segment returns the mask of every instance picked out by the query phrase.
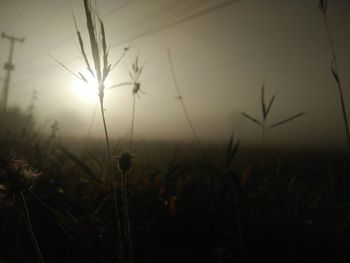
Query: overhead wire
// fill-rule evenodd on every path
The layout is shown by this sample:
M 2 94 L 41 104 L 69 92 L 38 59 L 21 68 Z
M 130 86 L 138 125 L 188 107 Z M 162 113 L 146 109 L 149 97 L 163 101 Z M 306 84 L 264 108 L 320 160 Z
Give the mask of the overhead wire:
M 76 33 L 75 32 L 71 34 L 70 34 L 57 43 L 52 47 L 45 51 L 45 54 L 39 57 L 34 54 L 33 57 L 28 59 L 28 60 L 32 62 L 27 65 L 32 65 L 36 58 L 36 60 L 43 56 L 44 56 L 50 53 L 55 50 L 59 47 L 71 40 L 72 40 L 76 37 Z M 127 6 L 127 5 L 131 3 L 136 0 L 126 0 L 120 5 L 116 8 L 107 13 L 104 17 L 108 18 L 110 16 L 116 13 Z M 80 31 L 82 32 L 86 31 L 85 27 L 81 30 Z M 24 74 L 28 73 L 32 73 L 32 71 L 26 72 L 24 72 Z M 78 59 L 78 56 L 77 56 L 73 59 L 76 60 Z M 55 18 L 51 18 L 48 22 L 53 21 L 51 20 Z M 30 36 L 31 32 L 30 32 L 26 34 L 29 34 Z M 46 66 L 44 67 L 40 67 L 43 68 L 47 68 Z M 67 7 L 68 6 L 64 7 L 67 8 Z M 63 7 L 62 10 L 64 9 Z
M 222 3 L 207 7 L 197 12 L 192 14 L 188 14 L 181 18 L 175 21 L 171 21 L 164 24 L 161 24 L 152 28 L 139 33 L 131 37 L 127 37 L 117 42 L 110 46 L 110 50 L 111 49 L 118 47 L 132 40 L 138 39 L 145 36 L 150 35 L 169 28 L 173 27 L 177 25 L 197 18 L 211 12 L 215 11 L 224 7 L 226 7 L 235 3 L 240 0 L 229 0 L 221 2 Z M 44 68 L 38 68 L 33 71 L 26 72 L 26 75 L 31 75 L 26 79 L 30 79 L 34 77 L 33 74 L 36 73 L 42 73 L 43 71 L 47 72 L 58 68 L 55 64 L 52 66 L 47 66 L 43 69 Z M 72 63 L 81 58 L 75 57 L 64 62 L 66 64 Z M 12 84 L 17 86 L 17 83 Z

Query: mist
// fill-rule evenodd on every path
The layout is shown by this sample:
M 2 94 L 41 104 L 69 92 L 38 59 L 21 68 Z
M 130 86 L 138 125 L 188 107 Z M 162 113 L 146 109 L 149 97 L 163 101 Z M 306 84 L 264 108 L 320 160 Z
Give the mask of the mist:
M 171 50 L 175 73 L 183 98 L 196 130 L 203 140 L 216 141 L 226 141 L 232 130 L 244 141 L 250 145 L 259 142 L 260 129 L 240 115 L 242 111 L 260 118 L 260 88 L 265 84 L 267 97 L 277 94 L 276 101 L 269 117 L 272 124 L 294 113 L 305 112 L 305 116 L 273 131 L 267 140 L 273 144 L 293 144 L 341 146 L 344 142 L 345 137 L 337 89 L 330 71 L 331 53 L 323 20 L 315 1 L 252 1 L 236 1 L 219 8 L 225 1 L 208 4 L 198 2 L 189 4 L 185 1 L 151 1 L 146 5 L 142 2 L 104 1 L 99 4 L 99 15 L 104 18 L 111 60 L 117 61 L 123 50 L 132 39 L 132 47 L 120 64 L 111 74 L 108 81 L 113 85 L 129 81 L 128 71 L 136 55 L 144 64 L 144 71 L 140 80 L 144 92 L 137 100 L 135 136 L 144 139 L 166 139 L 189 140 L 193 137 L 178 100 L 166 49 Z M 39 93 L 35 106 L 35 122 L 40 126 L 48 120 L 58 121 L 61 134 L 67 136 L 86 136 L 91 125 L 91 136 L 102 137 L 104 131 L 100 128 L 101 114 L 94 115 L 95 101 L 87 101 L 74 91 L 77 81 L 70 73 L 58 64 L 56 59 L 74 72 L 81 71 L 85 67 L 80 55 L 74 27 L 72 11 L 85 38 L 87 33 L 84 29 L 84 15 L 79 7 L 79 1 L 48 3 L 44 1 L 1 1 L 1 31 L 25 37 L 24 44 L 16 44 L 14 58 L 16 69 L 12 74 L 9 104 L 24 109 L 28 107 L 33 89 Z M 348 30 L 350 23 L 349 12 L 350 6 L 347 1 L 334 1 L 328 12 L 336 49 L 338 65 L 344 86 L 349 83 L 350 37 Z M 111 133 L 116 137 L 128 135 L 132 105 L 131 88 L 123 86 L 106 92 L 105 108 Z M 0 58 L 0 64 L 6 63 L 9 46 L 8 41 L 2 40 Z M 348 106 L 349 96 L 345 89 L 344 95 Z M 182 8 L 183 13 L 175 13 Z

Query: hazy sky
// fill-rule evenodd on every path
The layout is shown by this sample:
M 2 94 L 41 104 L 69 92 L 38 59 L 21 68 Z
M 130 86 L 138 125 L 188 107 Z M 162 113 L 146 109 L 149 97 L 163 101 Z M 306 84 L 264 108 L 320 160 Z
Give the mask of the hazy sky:
M 308 112 L 305 116 L 291 123 L 271 131 L 267 136 L 270 143 L 293 143 L 333 145 L 346 144 L 337 88 L 329 70 L 331 55 L 325 25 L 316 0 L 237 0 L 232 4 L 205 14 L 192 20 L 157 30 L 208 8 L 228 2 L 221 0 L 98 0 L 99 12 L 105 23 L 107 39 L 110 45 L 110 61 L 117 60 L 130 39 L 141 36 L 132 42 L 134 46 L 108 80 L 111 85 L 129 80 L 127 70 L 138 53 L 142 62 L 146 61 L 144 72 L 141 78 L 145 94 L 137 100 L 135 138 L 191 138 L 191 133 L 176 96 L 176 91 L 172 80 L 166 48 L 170 48 L 177 77 L 184 99 L 199 135 L 204 140 L 226 140 L 233 129 L 245 144 L 259 140 L 260 129 L 242 117 L 240 112 L 244 111 L 260 119 L 260 88 L 265 81 L 267 97 L 278 93 L 269 121 L 273 123 L 300 111 Z M 80 95 L 77 80 L 56 63 L 50 56 L 54 57 L 76 72 L 83 70 L 84 64 L 80 55 L 74 28 L 71 6 L 77 19 L 78 26 L 86 37 L 82 0 L 0 0 L 0 30 L 26 39 L 25 43 L 16 45 L 14 57 L 16 69 L 13 73 L 9 100 L 11 105 L 27 108 L 34 88 L 39 93 L 35 108 L 38 126 L 42 129 L 49 129 L 49 122 L 58 119 L 62 135 L 73 133 L 86 137 L 96 103 L 85 99 Z M 344 85 L 346 101 L 350 112 L 350 0 L 329 0 L 329 19 L 335 43 L 340 74 Z M 131 88 L 125 87 L 107 92 L 105 105 L 108 123 L 113 138 L 126 137 L 129 131 L 132 105 Z M 9 46 L 8 41 L 0 40 L 0 65 L 7 61 Z M 93 126 L 93 136 L 103 134 L 99 111 Z M 1 82 L 6 72 L 2 70 L 0 74 Z

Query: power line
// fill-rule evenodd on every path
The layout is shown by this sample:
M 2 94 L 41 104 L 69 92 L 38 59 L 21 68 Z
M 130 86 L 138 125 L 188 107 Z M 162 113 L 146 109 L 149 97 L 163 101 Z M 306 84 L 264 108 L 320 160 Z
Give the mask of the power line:
M 193 14 L 186 15 L 186 16 L 180 19 L 156 26 L 152 28 L 139 33 L 132 37 L 127 37 L 110 46 L 110 49 L 113 49 L 131 41 L 150 35 L 175 26 L 195 19 L 204 15 L 215 11 L 220 9 L 232 5 L 240 0 L 228 0 L 219 4 L 205 8 L 204 9 Z M 32 71 L 26 72 L 26 75 L 30 75 L 29 79 L 34 77 L 33 73 L 39 72 L 41 73 L 53 70 L 57 68 L 56 64 L 51 66 L 45 66 L 45 69 L 42 71 L 43 67 L 36 69 Z M 74 57 L 62 63 L 67 64 L 77 61 L 81 58 Z M 63 43 L 67 41 L 65 40 Z M 201 2 L 203 1 L 198 1 Z
M 62 45 L 70 40 L 72 40 L 76 37 L 76 33 L 74 32 L 63 39 L 57 43 L 52 47 L 45 51 L 46 54 L 51 52 L 57 48 L 57 47 L 62 46 Z M 107 18 L 116 13 L 120 11 L 135 0 L 126 0 L 126 1 L 121 4 L 121 5 L 107 13 L 104 17 Z M 82 32 L 84 32 L 88 29 L 82 28 L 84 29 L 80 30 Z M 31 61 L 35 60 L 32 58 L 33 59 L 28 59 Z M 52 18 L 48 21 L 50 21 L 54 18 Z M 76 58 L 73 60 L 77 60 Z M 33 63 L 34 62 L 30 63 L 33 64 Z M 62 10 L 64 9 L 63 7 Z M 30 32 L 32 32 L 31 30 Z M 30 33 L 29 35 L 31 35 Z

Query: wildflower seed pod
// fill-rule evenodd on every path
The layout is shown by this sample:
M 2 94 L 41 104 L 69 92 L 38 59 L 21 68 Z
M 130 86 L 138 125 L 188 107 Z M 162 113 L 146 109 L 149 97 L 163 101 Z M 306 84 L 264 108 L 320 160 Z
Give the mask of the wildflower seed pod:
M 18 159 L 13 156 L 8 157 L 0 157 L 0 200 L 7 202 L 12 202 L 19 193 L 23 191 L 31 189 L 36 180 L 39 175 L 39 173 L 34 170 L 30 167 L 26 161 Z
M 131 169 L 132 165 L 132 158 L 134 158 L 135 157 L 128 152 L 124 152 L 119 156 L 118 161 L 118 166 L 119 170 L 120 170 L 124 173 L 125 173 Z

